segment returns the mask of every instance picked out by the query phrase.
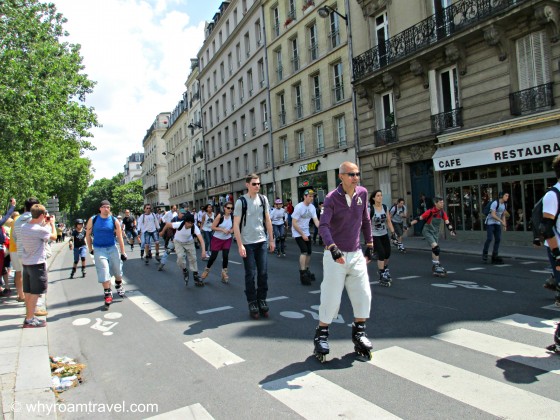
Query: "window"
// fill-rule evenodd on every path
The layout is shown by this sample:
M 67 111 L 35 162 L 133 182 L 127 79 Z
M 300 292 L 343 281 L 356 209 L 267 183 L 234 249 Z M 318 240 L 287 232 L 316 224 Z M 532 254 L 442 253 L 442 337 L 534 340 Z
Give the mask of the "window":
M 257 47 L 260 47 L 262 44 L 262 34 L 260 20 L 257 20 L 255 23 L 255 35 L 256 43 Z
M 240 98 L 240 103 L 242 104 L 244 101 L 244 83 L 243 78 L 240 78 L 238 81 L 238 90 Z
M 378 59 L 381 66 L 387 65 L 387 47 L 386 42 L 389 38 L 389 32 L 388 23 L 387 12 L 383 12 L 374 18 L 374 39 L 378 48 Z
M 301 158 L 305 156 L 305 139 L 304 132 L 305 131 L 301 130 L 296 133 L 298 149 L 299 157 Z
M 263 59 L 260 59 L 257 64 L 258 72 L 259 84 L 260 88 L 264 88 L 266 84 L 265 78 L 265 74 L 264 63 Z
M 551 81 L 550 70 L 550 62 L 549 49 L 546 42 L 546 31 L 538 31 L 530 34 L 516 41 L 516 47 L 518 74 L 519 90 L 529 89 L 547 83 Z
M 313 112 L 317 112 L 321 111 L 321 98 L 320 83 L 320 79 L 318 74 L 312 76 L 312 110 Z
M 275 52 L 276 60 L 277 76 L 277 80 L 280 81 L 282 80 L 283 76 L 282 56 L 282 54 L 281 49 L 277 49 Z
M 339 16 L 335 13 L 330 13 L 329 18 L 329 27 L 330 31 L 328 35 L 329 40 L 331 48 L 335 48 L 340 45 Z
M 290 41 L 291 46 L 293 73 L 297 72 L 300 68 L 298 45 L 297 36 Z
M 225 92 L 222 96 L 222 113 L 225 118 L 227 115 L 227 105 L 226 94 Z
M 225 182 L 224 175 L 224 168 L 222 163 L 220 166 L 220 172 L 219 170 L 221 182 L 223 183 Z
M 303 112 L 302 91 L 301 86 L 302 85 L 298 84 L 294 86 L 295 111 L 295 119 L 299 119 L 303 118 Z
M 392 91 L 388 91 L 379 95 L 379 97 L 376 109 L 376 113 L 377 129 L 387 129 L 393 127 L 395 122 L 394 108 L 393 95 Z
M 260 105 L 261 113 L 261 118 L 263 126 L 263 131 L 269 130 L 268 129 L 268 114 L 266 101 L 262 101 Z
M 212 156 L 213 158 L 216 157 L 216 151 L 215 138 L 213 137 L 211 138 L 212 152 Z
M 249 114 L 251 129 L 252 136 L 256 136 L 256 124 L 255 109 L 253 108 L 251 108 L 249 112 Z
M 241 47 L 239 42 L 237 45 L 236 43 L 236 55 L 238 69 L 240 67 L 241 63 Z
M 246 55 L 247 58 L 250 57 L 250 39 L 249 32 L 247 32 L 244 36 L 244 43 Z
M 309 61 L 317 60 L 318 56 L 318 50 L 317 27 L 315 21 L 311 26 L 308 27 L 309 45 L 309 55 L 310 53 Z
M 321 124 L 316 124 L 318 125 L 314 126 L 315 137 L 317 148 L 317 153 L 322 153 L 325 149 L 324 139 L 323 130 L 323 125 Z
M 240 170 L 239 157 L 236 157 L 235 160 L 235 165 L 236 177 L 239 178 L 240 176 Z
M 345 120 L 344 116 L 340 116 L 335 118 L 335 125 L 337 142 L 337 146 L 340 147 L 346 147 L 347 145 L 346 129 Z
M 223 62 L 221 62 L 220 65 L 220 71 L 221 83 L 223 84 L 225 80 L 225 67 Z
M 285 100 L 285 96 L 283 92 L 279 94 L 278 93 L 278 97 L 279 117 L 279 126 L 281 127 L 286 125 L 286 117 Z
M 296 19 L 296 13 L 295 0 L 288 0 L 287 17 L 293 19 L 291 20 Z
M 441 71 L 439 75 L 438 85 L 439 91 L 438 100 L 439 112 L 448 112 L 460 107 L 459 100 L 458 75 L 456 67 L 452 67 L 452 68 Z
M 289 157 L 289 154 L 288 141 L 286 136 L 285 136 L 281 138 L 280 139 L 281 148 L 282 154 L 282 160 L 283 162 L 287 162 Z
M 217 72 L 215 69 L 213 72 L 213 81 L 214 91 L 217 91 Z
M 245 175 L 248 175 L 250 173 L 249 168 L 249 164 L 248 155 L 246 152 L 243 157 L 244 157 L 244 167 Z
M 270 148 L 268 144 L 265 144 L 263 150 L 265 161 L 265 167 L 267 167 L 267 168 L 271 166 L 271 159 L 270 152 Z
M 221 155 L 223 153 L 222 140 L 222 135 L 220 131 L 218 134 L 218 146 L 219 154 Z
M 242 115 L 241 118 L 241 129 L 242 141 L 245 141 L 246 139 L 247 134 L 246 129 L 246 119 L 245 115 Z
M 278 37 L 280 33 L 280 28 L 279 11 L 278 7 L 276 7 L 272 9 L 272 15 L 273 31 L 273 35 L 274 37 Z
M 259 169 L 258 166 L 258 156 L 257 149 L 253 149 L 252 154 L 253 162 L 254 166 L 254 170 L 257 171 Z
M 229 75 L 231 76 L 233 72 L 233 66 L 232 57 L 232 53 L 230 52 L 227 59 L 228 61 L 228 67 Z
M 334 80 L 333 93 L 334 103 L 338 103 L 344 99 L 343 73 L 342 64 L 341 62 L 333 65 L 333 82 Z
M 224 134 L 226 145 L 226 151 L 229 151 L 230 149 L 230 142 L 229 131 L 229 127 L 225 127 L 224 130 Z
M 227 173 L 228 181 L 231 181 L 232 177 L 231 165 L 231 161 L 228 161 L 227 164 Z
M 238 130 L 237 121 L 234 121 L 232 124 L 232 134 L 233 138 L 234 146 L 237 146 L 238 144 Z
M 249 96 L 250 98 L 253 94 L 253 76 L 252 69 L 251 69 L 247 71 L 248 89 Z

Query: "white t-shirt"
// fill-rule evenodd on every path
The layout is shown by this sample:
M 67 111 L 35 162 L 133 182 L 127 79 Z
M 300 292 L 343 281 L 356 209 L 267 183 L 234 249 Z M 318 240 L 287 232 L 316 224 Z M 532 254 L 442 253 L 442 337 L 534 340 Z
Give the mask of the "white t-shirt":
M 221 225 L 220 223 L 217 227 L 223 229 L 227 229 L 228 231 L 232 229 L 233 225 L 232 217 L 230 216 L 226 218 L 222 215 L 220 218 Z M 231 238 L 233 234 L 229 233 L 227 234 L 221 231 L 214 231 L 213 237 L 223 240 L 227 240 Z
M 550 190 L 545 195 L 543 199 L 543 213 L 548 213 L 554 215 L 556 215 L 558 211 L 558 202 L 557 195 L 554 191 Z M 557 241 L 560 243 L 560 216 L 556 222 L 554 230 Z M 560 190 L 560 183 L 557 182 L 554 187 Z M 544 245 L 549 246 L 546 240 Z
M 191 233 L 191 228 L 184 225 L 182 229 L 175 232 L 174 239 L 179 242 L 185 243 L 195 241 Z M 174 229 L 178 229 L 182 222 L 178 221 L 171 224 Z M 200 230 L 198 226 L 194 225 L 194 235 L 200 235 Z
M 275 225 L 283 225 L 287 216 L 287 211 L 283 208 L 273 208 L 270 212 L 270 216 L 272 224 Z
M 170 210 L 166 212 L 162 218 L 161 217 L 162 222 L 169 223 L 173 220 L 173 218 L 177 217 L 177 212 L 174 212 Z
M 301 202 L 296 205 L 292 214 L 292 220 L 296 220 L 299 227 L 306 236 L 310 236 L 309 229 L 310 220 L 317 217 L 316 207 L 312 204 L 306 205 L 302 202 Z M 302 237 L 301 236 L 292 225 L 292 237 Z
M 149 214 L 143 214 L 137 218 L 137 228 L 142 232 L 154 232 L 159 230 L 159 222 L 154 212 Z

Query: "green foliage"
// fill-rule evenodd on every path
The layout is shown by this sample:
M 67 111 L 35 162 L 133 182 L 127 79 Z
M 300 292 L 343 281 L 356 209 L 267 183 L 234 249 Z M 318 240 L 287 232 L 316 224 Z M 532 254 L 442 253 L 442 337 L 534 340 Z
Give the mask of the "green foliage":
M 21 203 L 29 196 L 36 196 L 43 202 L 50 196 L 58 195 L 61 211 L 75 209 L 82 193 L 92 178 L 90 160 L 83 157 L 84 150 L 95 150 L 94 146 L 86 139 L 92 136 L 89 130 L 99 125 L 94 110 L 84 104 L 86 95 L 92 92 L 95 83 L 84 74 L 80 46 L 63 42 L 67 34 L 62 27 L 66 21 L 53 4 L 44 4 L 36 0 L 1 0 L 0 5 L 0 165 L 3 169 L 0 173 L 0 203 L 13 196 Z
M 143 206 L 144 202 L 142 182 L 140 179 L 126 184 L 117 186 L 113 193 L 113 203 L 114 207 L 113 212 L 116 214 L 124 212 L 124 210 L 129 209 L 134 214 L 141 214 L 143 211 Z

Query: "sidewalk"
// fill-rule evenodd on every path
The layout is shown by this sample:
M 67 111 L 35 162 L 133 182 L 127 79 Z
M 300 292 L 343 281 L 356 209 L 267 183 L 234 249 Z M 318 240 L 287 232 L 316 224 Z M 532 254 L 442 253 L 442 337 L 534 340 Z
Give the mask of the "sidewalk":
M 0 408 L 4 419 L 11 420 L 40 418 L 45 419 L 57 419 L 56 414 L 38 413 L 34 416 L 25 409 L 26 404 L 32 404 L 36 406 L 41 403 L 49 407 L 53 407 L 56 401 L 55 396 L 51 388 L 51 375 L 48 345 L 48 328 L 23 329 L 22 325 L 25 314 L 25 305 L 16 301 L 16 294 L 12 292 L 12 296 L 1 298 L 0 309 Z M 48 262 L 49 268 L 62 248 L 67 243 L 52 243 L 52 255 Z

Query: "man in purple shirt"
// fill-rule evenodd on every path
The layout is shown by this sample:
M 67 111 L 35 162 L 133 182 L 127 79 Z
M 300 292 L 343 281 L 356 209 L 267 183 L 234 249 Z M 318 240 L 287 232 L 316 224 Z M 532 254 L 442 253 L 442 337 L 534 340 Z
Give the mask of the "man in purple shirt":
M 327 195 L 324 201 L 323 213 L 320 220 L 319 231 L 325 245 L 325 251 L 323 259 L 323 280 L 321 286 L 321 299 L 319 311 L 319 321 L 314 340 L 315 347 L 314 354 L 322 363 L 326 361 L 326 356 L 329 352 L 328 338 L 329 332 L 329 325 L 338 313 L 342 292 L 345 286 L 352 305 L 355 319 L 352 325 L 352 338 L 355 350 L 360 356 L 370 359 L 372 346 L 365 333 L 365 320 L 369 318 L 371 303 L 371 293 L 367 265 L 373 258 L 373 244 L 371 223 L 367 209 L 368 193 L 364 187 L 359 186 L 360 173 L 357 165 L 351 162 L 343 162 L 338 169 L 341 182 L 338 187 Z M 366 251 L 362 254 L 360 243 L 360 232 L 362 232 L 366 241 Z

